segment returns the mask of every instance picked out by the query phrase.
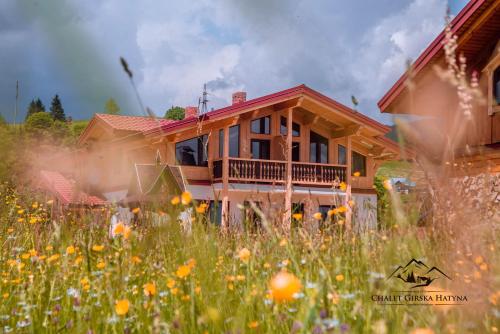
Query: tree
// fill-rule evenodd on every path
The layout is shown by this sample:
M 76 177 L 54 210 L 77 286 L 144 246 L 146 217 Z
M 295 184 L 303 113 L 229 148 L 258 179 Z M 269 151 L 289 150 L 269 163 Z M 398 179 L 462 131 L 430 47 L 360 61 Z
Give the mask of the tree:
M 50 130 L 54 122 L 50 114 L 45 112 L 38 112 L 31 115 L 30 115 L 26 121 L 26 129 L 30 132 L 42 132 Z
M 105 104 L 105 113 L 109 114 L 116 115 L 120 114 L 120 108 L 116 102 L 113 98 L 111 98 L 107 100 Z
M 66 121 L 66 118 L 65 113 L 60 100 L 59 96 L 56 94 L 52 100 L 50 110 L 50 115 L 52 116 L 53 120 Z
M 185 112 L 184 108 L 177 106 L 172 106 L 171 108 L 166 111 L 164 118 L 169 119 L 176 120 L 180 120 L 184 119 Z
M 32 115 L 39 112 L 45 112 L 45 107 L 42 102 L 38 97 L 36 100 L 34 98 L 29 104 L 26 116 L 26 120 Z

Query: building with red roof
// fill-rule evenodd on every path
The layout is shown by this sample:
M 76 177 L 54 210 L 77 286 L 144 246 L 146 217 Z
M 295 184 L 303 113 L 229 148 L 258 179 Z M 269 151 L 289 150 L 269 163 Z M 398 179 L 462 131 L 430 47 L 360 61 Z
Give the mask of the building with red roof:
M 241 221 L 243 215 L 250 215 L 251 208 L 244 204 L 253 199 L 264 210 L 281 210 L 289 223 L 292 212 L 326 212 L 334 206 L 345 204 L 347 189 L 360 204 L 354 213 L 358 220 L 376 220 L 376 210 L 367 210 L 369 203 L 376 208 L 376 196 L 373 186 L 373 178 L 378 167 L 383 161 L 410 157 L 410 152 L 400 149 L 399 145 L 385 137 L 390 128 L 304 85 L 295 87 L 253 99 L 246 100 L 246 92 L 235 92 L 232 105 L 201 114 L 196 107 L 187 107 L 185 119 L 177 121 L 144 117 L 96 114 L 79 138 L 78 169 L 79 180 L 111 202 L 136 202 L 160 197 L 164 200 L 181 189 L 191 192 L 194 199 L 209 202 L 212 216 L 223 216 L 222 222 L 226 225 L 231 221 Z
M 385 113 L 419 115 L 418 121 L 402 127 L 406 134 L 413 142 L 422 156 L 437 163 L 444 162 L 459 169 L 463 167 L 476 171 L 486 170 L 493 172 L 500 172 L 500 0 L 471 0 L 450 23 L 451 32 L 456 38 L 455 60 L 460 64 L 460 58 L 465 59 L 466 67 L 465 76 L 469 82 L 473 82 L 473 77 L 477 77 L 477 89 L 465 89 L 455 86 L 462 80 L 453 78 L 446 72 L 449 62 L 446 56 L 446 46 L 447 38 L 444 30 L 430 44 L 415 61 L 412 65 L 378 102 L 379 109 Z M 471 103 L 467 99 L 467 95 L 471 97 Z

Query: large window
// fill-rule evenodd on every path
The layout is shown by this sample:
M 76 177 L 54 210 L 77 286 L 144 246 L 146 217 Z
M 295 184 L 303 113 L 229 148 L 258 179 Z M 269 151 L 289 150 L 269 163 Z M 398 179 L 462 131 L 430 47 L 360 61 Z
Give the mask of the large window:
M 361 177 L 362 176 L 366 176 L 366 158 L 365 156 L 354 151 L 352 151 L 352 174 L 356 173 L 354 172 L 359 172 Z
M 271 141 L 267 140 L 251 139 L 251 150 L 252 158 L 255 159 L 262 159 L 269 160 L 270 158 L 270 142 Z
M 229 157 L 239 157 L 240 129 L 239 125 L 236 125 L 229 128 Z M 219 157 L 222 158 L 224 153 L 224 129 L 220 129 L 222 130 L 219 130 Z
M 338 164 L 342 165 L 346 165 L 347 163 L 347 154 L 346 147 L 342 145 L 338 145 Z
M 208 156 L 207 151 L 208 147 L 207 143 L 208 139 L 208 135 L 205 135 L 194 138 L 176 143 L 176 158 L 179 164 L 183 165 L 196 166 L 208 166 Z
M 266 116 L 251 121 L 251 131 L 252 133 L 261 134 L 270 134 L 271 122 L 271 116 Z
M 287 135 L 287 118 L 282 116 L 280 119 L 280 133 L 283 135 Z M 292 136 L 297 137 L 301 136 L 300 135 L 300 125 L 294 122 L 292 124 Z
M 493 95 L 497 105 L 499 105 L 500 103 L 500 66 L 496 68 L 493 74 Z
M 316 133 L 311 131 L 310 134 L 310 162 L 319 163 L 328 163 L 328 139 Z

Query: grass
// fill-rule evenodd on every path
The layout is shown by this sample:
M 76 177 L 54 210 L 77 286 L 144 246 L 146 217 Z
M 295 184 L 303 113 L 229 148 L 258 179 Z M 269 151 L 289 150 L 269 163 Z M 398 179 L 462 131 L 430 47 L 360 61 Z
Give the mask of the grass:
M 491 234 L 483 239 L 487 251 L 481 254 L 464 254 L 452 256 L 468 268 L 464 277 L 452 262 L 449 247 L 421 229 L 393 224 L 394 228 L 357 235 L 344 230 L 345 226 L 329 222 L 325 230 L 317 231 L 304 227 L 308 222 L 286 234 L 277 230 L 223 234 L 216 226 L 207 224 L 203 214 L 197 213 L 191 229 L 187 231 L 175 220 L 168 221 L 167 216 L 176 217 L 182 204 L 161 209 L 142 208 L 130 234 L 110 239 L 108 235 L 110 209 L 68 213 L 61 217 L 50 219 L 53 204 L 26 198 L 17 194 L 11 189 L 3 187 L 0 192 L 0 273 L 0 328 L 2 332 L 29 332 L 120 333 L 124 332 L 221 333 L 372 333 L 418 333 L 426 329 L 438 333 L 493 333 L 498 327 L 497 291 L 491 289 L 474 299 L 469 290 L 486 283 L 498 287 L 498 237 Z M 413 257 L 421 258 L 442 268 L 453 276 L 455 285 L 464 286 L 472 300 L 466 306 L 379 306 L 371 300 L 373 294 L 389 294 L 401 286 L 386 279 L 397 265 L 404 264 Z M 301 290 L 288 302 L 278 303 L 272 296 L 269 283 L 272 277 L 285 269 L 301 281 Z M 124 315 L 123 303 L 116 307 L 118 300 L 127 301 L 129 305 Z M 482 277 L 473 276 L 476 270 Z

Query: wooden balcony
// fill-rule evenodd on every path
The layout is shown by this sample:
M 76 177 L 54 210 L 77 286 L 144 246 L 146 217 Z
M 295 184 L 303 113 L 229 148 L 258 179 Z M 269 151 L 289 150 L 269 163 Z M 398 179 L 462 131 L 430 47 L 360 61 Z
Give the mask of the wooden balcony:
M 285 183 L 286 179 L 286 171 L 287 161 L 230 158 L 228 159 L 229 167 L 228 181 L 247 182 L 270 183 Z M 337 182 L 346 182 L 346 174 L 347 166 L 343 165 L 324 164 L 316 163 L 292 162 L 292 183 L 299 185 L 331 185 Z M 213 161 L 212 168 L 214 181 L 222 180 L 223 176 L 223 159 L 218 159 Z

